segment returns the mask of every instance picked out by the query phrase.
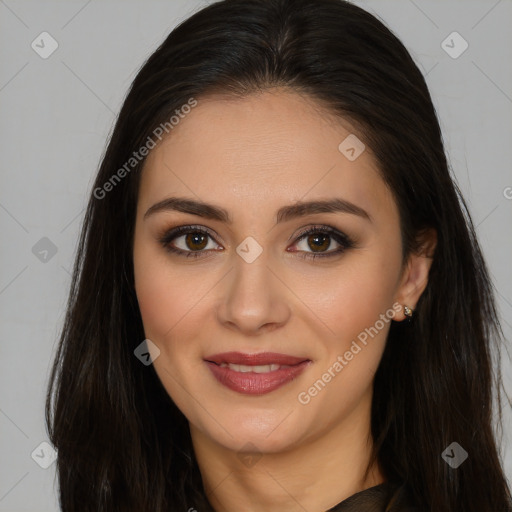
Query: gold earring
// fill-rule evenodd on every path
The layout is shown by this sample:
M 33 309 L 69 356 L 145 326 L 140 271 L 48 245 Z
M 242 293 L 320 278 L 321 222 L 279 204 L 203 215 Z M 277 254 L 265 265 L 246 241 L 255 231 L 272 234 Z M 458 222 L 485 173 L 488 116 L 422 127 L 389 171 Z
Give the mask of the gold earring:
M 410 317 L 408 318 L 412 317 L 413 313 L 413 310 L 407 306 L 404 306 L 404 312 L 405 316 Z

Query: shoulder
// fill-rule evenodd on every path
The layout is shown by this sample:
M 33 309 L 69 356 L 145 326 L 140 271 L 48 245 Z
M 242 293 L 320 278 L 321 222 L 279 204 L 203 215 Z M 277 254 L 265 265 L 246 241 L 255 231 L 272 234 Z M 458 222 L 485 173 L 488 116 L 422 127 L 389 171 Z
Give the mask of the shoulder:
M 393 491 L 392 496 L 384 512 L 423 512 L 412 500 L 410 494 L 407 489 L 405 485 L 401 485 L 396 487 Z

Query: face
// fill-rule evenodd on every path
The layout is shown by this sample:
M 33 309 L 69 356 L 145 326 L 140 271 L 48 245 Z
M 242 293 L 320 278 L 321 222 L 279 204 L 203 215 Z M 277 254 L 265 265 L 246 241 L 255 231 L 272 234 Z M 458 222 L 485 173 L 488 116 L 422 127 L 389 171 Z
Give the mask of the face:
M 357 157 L 360 149 L 351 138 L 349 125 L 326 115 L 314 101 L 286 90 L 275 90 L 239 99 L 198 99 L 198 104 L 149 155 L 142 173 L 138 201 L 134 245 L 135 286 L 146 336 L 161 350 L 153 365 L 163 385 L 188 420 L 193 431 L 223 447 L 236 451 L 250 441 L 262 452 L 278 452 L 310 441 L 356 418 L 371 399 L 371 385 L 383 351 L 391 320 L 404 317 L 396 302 L 402 298 L 406 284 L 401 265 L 402 255 L 398 210 L 390 192 L 378 174 L 377 165 L 368 147 Z M 307 207 L 310 202 L 329 202 L 328 206 Z M 173 198 L 187 199 L 188 203 L 166 200 Z

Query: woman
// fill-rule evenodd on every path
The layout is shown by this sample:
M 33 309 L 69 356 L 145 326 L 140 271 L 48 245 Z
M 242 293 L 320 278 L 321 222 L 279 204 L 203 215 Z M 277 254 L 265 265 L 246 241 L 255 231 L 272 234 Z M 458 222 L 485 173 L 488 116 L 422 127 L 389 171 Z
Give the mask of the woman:
M 362 9 L 341 0 L 225 0 L 206 7 L 178 26 L 141 68 L 124 103 L 96 179 L 83 225 L 66 318 L 48 389 L 47 418 L 50 438 L 57 449 L 62 510 L 245 511 L 511 511 L 511 497 L 500 461 L 492 423 L 492 392 L 494 382 L 492 344 L 502 339 L 489 277 L 466 206 L 449 172 L 437 117 L 425 81 L 404 46 L 382 23 Z

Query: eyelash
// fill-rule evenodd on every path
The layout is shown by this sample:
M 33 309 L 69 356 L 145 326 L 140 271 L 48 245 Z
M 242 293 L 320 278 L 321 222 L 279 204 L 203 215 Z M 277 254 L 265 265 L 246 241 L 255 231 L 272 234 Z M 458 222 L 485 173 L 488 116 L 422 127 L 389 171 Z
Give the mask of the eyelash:
M 304 253 L 303 259 L 327 258 L 336 256 L 355 246 L 354 242 L 350 237 L 334 228 L 329 226 L 312 226 L 299 234 L 296 239 L 294 245 L 311 234 L 319 234 L 328 235 L 338 243 L 341 247 L 335 250 L 324 253 L 313 253 L 301 251 L 294 251 L 292 252 Z M 211 237 L 213 240 L 213 235 L 207 230 L 200 226 L 188 225 L 190 226 L 181 226 L 168 231 L 158 238 L 159 243 L 163 246 L 166 251 L 182 256 L 195 258 L 200 257 L 206 252 L 205 250 L 195 251 L 184 251 L 175 247 L 170 244 L 174 239 L 184 234 L 195 234 L 199 233 Z

